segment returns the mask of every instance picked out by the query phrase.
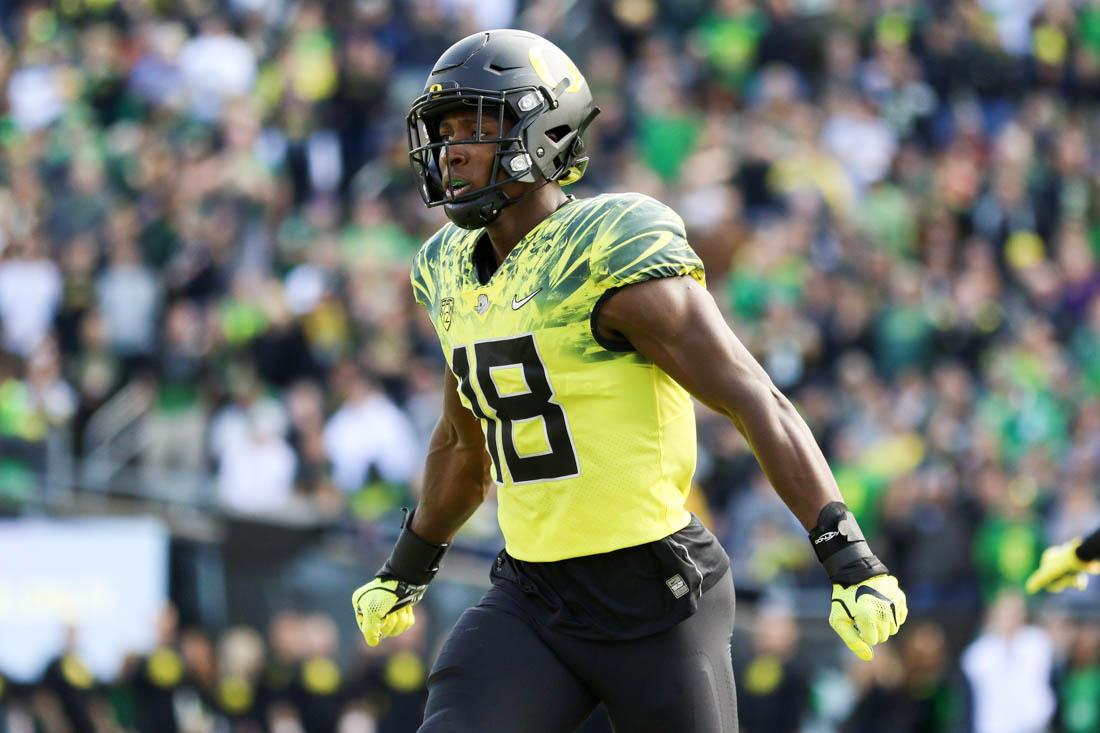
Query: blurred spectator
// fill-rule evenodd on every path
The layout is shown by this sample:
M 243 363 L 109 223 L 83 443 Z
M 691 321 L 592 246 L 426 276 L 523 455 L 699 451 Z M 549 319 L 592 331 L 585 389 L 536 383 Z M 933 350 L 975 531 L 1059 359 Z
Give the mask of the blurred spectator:
M 66 630 L 65 648 L 59 656 L 49 662 L 44 672 L 42 685 L 47 694 L 44 701 L 45 705 L 57 705 L 64 725 L 74 733 L 97 733 L 97 719 L 102 719 L 103 711 L 96 680 L 76 650 L 77 638 L 75 627 Z
M 221 365 L 221 374 L 223 380 L 221 396 L 225 401 L 212 419 L 208 437 L 210 454 L 216 460 L 220 459 L 226 447 L 248 434 L 253 413 L 263 412 L 269 416 L 277 433 L 283 435 L 287 426 L 286 410 L 282 402 L 274 395 L 267 392 L 264 385 L 248 361 L 240 360 Z
M 926 618 L 933 617 L 941 621 L 954 640 L 969 639 L 974 630 L 972 620 L 980 611 L 981 603 L 971 545 L 980 514 L 979 510 L 956 485 L 958 478 L 944 466 L 929 468 L 917 474 L 899 477 L 889 486 L 883 499 L 882 536 L 886 560 L 891 568 L 907 579 L 907 596 L 913 613 Z
M 81 329 L 84 317 L 96 306 L 96 270 L 98 263 L 98 244 L 94 235 L 85 233 L 71 239 L 66 245 L 60 264 L 63 281 L 63 290 L 55 324 L 56 332 L 61 350 L 66 353 L 79 353 L 81 349 Z
M 962 730 L 970 730 L 965 721 L 965 696 L 957 674 L 952 673 L 943 631 L 936 624 L 918 623 L 901 640 L 900 650 L 894 647 L 880 659 L 877 651 L 871 666 L 856 668 L 854 675 L 860 693 L 856 707 L 843 727 L 844 733 L 859 733 L 882 729 L 904 733 L 955 733 Z
M 825 148 L 838 158 L 859 190 L 863 191 L 886 176 L 895 154 L 897 145 L 895 135 L 883 119 L 876 115 L 874 109 L 853 90 L 839 88 L 832 92 L 832 99 L 827 102 L 831 109 L 829 118 L 822 130 Z
M 13 72 L 7 82 L 7 98 L 13 121 L 23 130 L 32 131 L 44 128 L 59 117 L 65 109 L 64 86 L 66 79 L 66 70 L 53 64 L 46 49 L 41 47 Z
M 364 648 L 366 667 L 359 671 L 359 678 L 354 680 L 352 689 L 365 699 L 378 720 L 376 733 L 400 733 L 418 728 L 422 722 L 424 707 L 427 697 L 427 682 L 430 665 L 427 647 L 431 631 L 431 621 L 425 609 L 417 608 L 417 623 L 407 632 L 393 639 L 394 644 L 375 648 Z
M 217 13 L 210 13 L 201 22 L 200 33 L 186 42 L 179 53 L 178 61 L 180 73 L 190 110 L 199 119 L 208 121 L 215 119 L 224 100 L 245 95 L 255 83 L 257 72 L 256 60 L 252 50 L 245 41 L 231 32 L 227 18 Z
M 77 356 L 69 360 L 67 370 L 78 395 L 78 407 L 74 424 L 74 436 L 73 453 L 79 457 L 84 454 L 84 433 L 91 416 L 99 409 L 123 382 L 123 367 L 120 359 L 109 347 L 104 320 L 98 311 L 91 310 L 80 318 Z
M 71 386 L 66 382 L 61 373 L 60 354 L 52 340 L 47 340 L 40 343 L 29 360 L 27 366 L 27 382 L 33 404 L 51 427 L 65 426 L 76 412 L 77 398 Z
M 1100 681 L 1100 628 L 1094 623 L 1086 623 L 1077 631 L 1071 648 L 1068 668 L 1060 682 L 1059 705 L 1059 730 L 1068 733 L 1091 733 L 1100 729 L 1100 696 L 1097 692 L 1097 686 Z
M 329 420 L 324 429 L 324 443 L 333 467 L 335 485 L 345 492 L 355 491 L 375 477 L 407 484 L 416 468 L 417 442 L 408 418 L 373 384 L 363 370 L 350 362 L 345 362 L 337 366 L 333 380 L 343 397 L 343 404 Z
M 918 625 L 908 633 L 902 645 L 902 661 L 905 672 L 905 692 L 898 717 L 901 722 L 898 726 L 899 733 L 951 733 L 960 729 L 963 725 L 965 696 L 962 692 L 957 671 L 951 671 L 945 635 L 937 625 L 927 623 Z
M 297 489 L 305 495 L 314 498 L 322 506 L 340 508 L 342 500 L 330 477 L 329 465 L 324 445 L 323 434 L 325 421 L 323 395 L 319 387 L 314 382 L 299 382 L 292 387 L 287 396 L 287 404 L 290 423 L 289 440 L 298 458 L 298 471 L 294 481 Z
M 300 666 L 288 692 L 289 698 L 298 711 L 303 728 L 311 733 L 336 733 L 348 696 L 347 685 L 335 656 L 338 641 L 337 628 L 332 619 L 323 614 L 315 613 L 305 617 L 302 622 L 303 642 L 303 655 Z
M 213 704 L 216 711 L 230 722 L 230 729 L 235 733 L 258 733 L 266 728 L 265 713 L 259 691 L 260 674 L 264 664 L 265 648 L 263 638 L 252 628 L 237 627 L 229 629 L 220 639 L 217 648 L 217 680 Z
M 977 491 L 986 508 L 986 516 L 978 527 L 974 539 L 974 550 L 983 590 L 989 599 L 1007 587 L 1021 588 L 1024 579 L 1038 564 L 1040 548 L 1040 537 L 1025 496 L 1018 494 L 1024 487 L 1010 484 L 1009 478 L 999 469 L 989 468 L 979 473 Z
M 207 366 L 203 364 L 208 352 L 208 342 L 200 313 L 194 305 L 185 300 L 170 306 L 166 317 L 164 341 L 156 355 L 156 396 L 154 408 L 147 418 L 146 432 L 148 443 L 146 458 L 149 465 L 157 467 L 174 467 L 195 470 L 202 468 L 205 462 L 204 441 L 207 416 L 202 393 Z
M 17 369 L 20 364 L 0 352 L 0 495 L 21 502 L 26 499 L 34 480 L 35 473 L 45 469 L 45 451 L 44 442 L 48 429 L 47 420 L 27 381 Z
M 77 139 L 65 142 L 73 146 L 72 158 L 60 190 L 55 195 L 55 200 L 45 221 L 46 230 L 54 240 L 66 240 L 101 227 L 107 220 L 111 203 L 107 181 L 107 173 L 104 162 L 98 153 L 80 149 L 82 138 L 89 138 L 92 131 L 74 126 L 74 129 L 65 131 Z
M 2 347 L 22 357 L 28 357 L 34 349 L 49 333 L 54 317 L 60 306 L 62 287 L 61 275 L 55 263 L 48 258 L 42 242 L 37 236 L 31 236 L 22 240 L 9 242 L 7 251 L 0 251 L 0 323 L 3 329 Z
M 157 647 L 150 654 L 128 660 L 128 669 L 123 673 L 133 697 L 129 702 L 133 707 L 133 725 L 140 731 L 162 731 L 166 733 L 178 733 L 181 729 L 177 715 L 177 705 L 188 692 L 192 692 L 178 648 L 178 617 L 174 608 L 168 606 L 161 614 L 158 620 Z
M 843 733 L 870 733 L 875 730 L 892 729 L 900 723 L 898 714 L 904 703 L 904 671 L 893 647 L 877 650 L 870 664 L 861 664 L 850 670 L 855 687 L 856 705 L 842 727 Z
M 1044 4 L 1043 0 L 982 0 L 981 4 L 991 15 L 1005 50 L 1015 54 L 1027 53 L 1031 32 L 1031 20 Z
M 278 411 L 266 410 L 258 406 L 248 413 L 245 433 L 227 437 L 219 448 L 220 456 L 218 478 L 220 500 L 236 511 L 259 513 L 286 508 L 293 494 L 297 460 L 293 451 L 282 437 L 283 417 Z
M 97 281 L 98 305 L 105 319 L 109 339 L 113 350 L 123 357 L 147 355 L 152 352 L 156 341 L 156 328 L 160 303 L 160 283 L 152 271 L 142 265 L 136 243 L 128 241 L 115 241 L 112 246 L 110 264 Z
M 1027 612 L 1023 598 L 1018 591 L 1006 591 L 997 597 L 989 611 L 985 631 L 963 652 L 961 663 L 972 693 L 973 705 L 973 724 L 975 733 L 1042 733 L 1053 716 L 1055 700 L 1050 686 L 1053 658 L 1051 642 L 1043 630 L 1027 624 Z
M 308 638 L 305 633 L 302 614 L 289 610 L 280 610 L 273 615 L 268 630 L 270 650 L 263 675 L 264 695 L 268 705 L 277 708 L 292 704 L 290 692 L 299 665 L 304 656 Z
M 298 381 L 317 377 L 318 370 L 301 324 L 294 319 L 285 298 L 281 284 L 276 281 L 267 283 L 261 296 L 261 304 L 266 326 L 252 341 L 251 348 L 258 375 L 266 383 L 279 388 L 285 388 Z
M 802 721 L 810 703 L 809 686 L 795 658 L 799 641 L 796 621 L 787 609 L 774 605 L 764 605 L 755 621 L 756 627 L 753 656 L 736 671 L 738 713 L 740 728 L 746 733 L 797 733 L 802 730 Z
M 130 88 L 139 97 L 155 106 L 182 107 L 185 92 L 183 75 L 178 62 L 180 53 L 187 41 L 187 32 L 181 24 L 168 21 L 153 21 L 145 24 L 138 32 L 138 41 L 143 52 L 134 64 L 129 77 Z

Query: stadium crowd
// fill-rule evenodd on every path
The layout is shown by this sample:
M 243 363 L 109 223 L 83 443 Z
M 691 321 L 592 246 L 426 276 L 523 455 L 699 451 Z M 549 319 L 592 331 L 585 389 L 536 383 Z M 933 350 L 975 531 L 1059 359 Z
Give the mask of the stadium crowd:
M 1044 547 L 1100 525 L 1100 105 L 1100 0 L 676 0 L 349 0 L 322 2 L 279 0 L 26 0 L 0 3 L 0 495 L 14 510 L 34 496 L 51 432 L 79 459 L 95 412 L 126 388 L 148 394 L 140 466 L 211 477 L 220 506 L 256 514 L 307 504 L 327 514 L 388 519 L 410 497 L 440 402 L 442 356 L 408 286 L 408 265 L 419 243 L 445 220 L 422 204 L 409 170 L 404 113 L 440 51 L 471 31 L 520 26 L 551 38 L 584 70 L 602 112 L 589 132 L 592 164 L 573 194 L 634 190 L 652 195 L 677 209 L 708 269 L 708 285 L 738 333 L 810 422 L 861 525 L 909 595 L 911 625 L 869 665 L 808 666 L 797 641 L 800 590 L 825 585 L 802 530 L 774 496 L 733 425 L 700 408 L 696 508 L 731 551 L 739 592 L 758 599 L 758 635 L 735 651 L 745 732 L 813 730 L 1008 733 L 1100 731 L 1100 642 L 1095 589 L 1050 606 L 1040 625 L 1030 625 L 1019 589 Z M 229 635 L 227 672 L 215 673 L 210 640 L 189 646 L 188 675 L 259 675 L 257 632 Z M 490 522 L 481 522 L 465 541 L 491 549 L 501 542 Z M 138 709 L 116 694 L 112 708 L 132 726 Z M 164 656 L 134 663 L 133 670 L 177 668 Z M 330 653 L 320 628 L 318 659 Z M 268 639 L 278 660 L 280 635 Z

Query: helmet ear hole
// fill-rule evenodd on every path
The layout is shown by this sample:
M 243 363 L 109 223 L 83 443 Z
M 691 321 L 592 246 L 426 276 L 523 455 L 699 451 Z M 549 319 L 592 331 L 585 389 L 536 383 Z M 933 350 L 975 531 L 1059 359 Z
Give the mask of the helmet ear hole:
M 562 124 L 547 130 L 545 134 L 552 142 L 560 142 L 571 130 L 570 126 L 566 124 Z

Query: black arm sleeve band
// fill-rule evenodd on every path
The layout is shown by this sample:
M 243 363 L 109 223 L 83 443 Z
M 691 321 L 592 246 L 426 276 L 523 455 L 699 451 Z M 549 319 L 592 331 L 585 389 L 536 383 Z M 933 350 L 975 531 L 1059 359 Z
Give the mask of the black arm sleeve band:
M 433 579 L 439 568 L 440 563 L 450 544 L 437 544 L 426 541 L 414 533 L 411 528 L 413 514 L 409 514 L 403 524 L 402 530 L 388 559 L 377 575 L 384 577 L 392 577 L 416 585 L 425 585 Z
M 869 578 L 889 572 L 885 565 L 872 553 L 853 515 L 842 502 L 831 502 L 821 510 L 815 527 L 808 536 L 817 556 L 832 582 L 845 586 L 853 585 Z
M 1097 529 L 1085 538 L 1077 548 L 1076 553 L 1077 557 L 1083 562 L 1090 562 L 1100 558 L 1100 529 Z

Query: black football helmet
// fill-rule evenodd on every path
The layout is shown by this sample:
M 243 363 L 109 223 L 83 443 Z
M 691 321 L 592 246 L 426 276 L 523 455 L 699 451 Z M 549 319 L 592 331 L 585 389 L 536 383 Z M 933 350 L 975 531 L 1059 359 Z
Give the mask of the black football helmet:
M 567 185 L 582 178 L 589 159 L 584 155 L 583 132 L 598 113 L 585 78 L 564 52 L 536 34 L 506 28 L 473 34 L 452 45 L 437 61 L 426 82 L 423 92 L 413 103 L 407 117 L 410 157 L 420 180 L 421 195 L 428 206 L 443 205 L 447 216 L 458 226 L 469 230 L 483 227 L 495 220 L 504 208 L 518 200 L 505 194 L 501 187 L 509 183 L 546 181 Z M 441 177 L 440 156 L 451 145 L 496 143 L 496 153 L 488 185 L 454 196 L 453 186 Z M 438 130 L 442 115 L 464 105 L 477 111 L 476 139 L 442 142 Z M 496 117 L 498 137 L 482 138 L 481 126 L 486 114 Z M 512 126 L 505 132 L 506 120 Z

